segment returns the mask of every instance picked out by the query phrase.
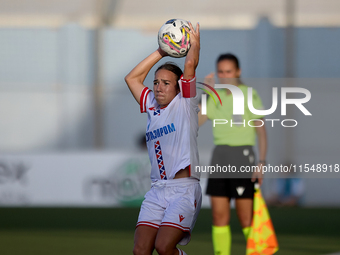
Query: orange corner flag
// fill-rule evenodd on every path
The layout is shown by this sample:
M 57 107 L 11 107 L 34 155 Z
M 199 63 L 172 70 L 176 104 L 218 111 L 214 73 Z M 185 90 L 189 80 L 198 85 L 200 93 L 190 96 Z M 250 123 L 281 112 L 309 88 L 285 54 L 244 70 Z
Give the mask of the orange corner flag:
M 254 197 L 253 216 L 252 223 L 249 235 L 247 241 L 247 246 L 246 255 L 271 255 L 275 253 L 279 249 L 277 240 L 274 229 L 267 207 L 263 198 L 259 187 L 256 187 Z

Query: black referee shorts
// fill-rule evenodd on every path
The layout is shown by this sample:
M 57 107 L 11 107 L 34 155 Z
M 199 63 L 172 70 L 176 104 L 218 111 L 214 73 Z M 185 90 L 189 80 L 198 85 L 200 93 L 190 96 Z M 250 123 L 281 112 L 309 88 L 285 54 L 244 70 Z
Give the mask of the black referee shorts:
M 251 166 L 255 166 L 255 156 L 253 151 L 252 146 L 238 146 L 234 147 L 225 145 L 219 145 L 215 147 L 210 165 L 215 167 L 220 166 L 220 170 L 224 165 L 225 169 L 233 169 L 237 172 L 216 172 L 209 175 L 208 183 L 207 187 L 206 194 L 212 196 L 220 196 L 232 198 L 253 198 L 253 196 L 255 191 L 254 186 L 255 182 L 251 182 L 252 172 L 244 173 L 240 172 L 241 167 Z

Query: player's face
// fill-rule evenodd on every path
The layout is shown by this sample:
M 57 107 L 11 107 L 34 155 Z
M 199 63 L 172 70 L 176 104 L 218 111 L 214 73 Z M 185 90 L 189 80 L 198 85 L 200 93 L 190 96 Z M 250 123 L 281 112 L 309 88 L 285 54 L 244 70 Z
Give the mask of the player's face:
M 175 97 L 179 92 L 179 90 L 177 87 L 177 77 L 173 72 L 163 69 L 161 69 L 156 72 L 154 82 L 154 87 L 153 89 L 157 103 L 162 107 L 164 107 L 168 105 Z
M 220 83 L 227 83 L 234 84 L 236 80 L 236 78 L 239 78 L 241 74 L 241 70 L 238 68 L 236 66 L 234 62 L 229 60 L 223 60 L 217 63 L 217 75 L 219 79 Z

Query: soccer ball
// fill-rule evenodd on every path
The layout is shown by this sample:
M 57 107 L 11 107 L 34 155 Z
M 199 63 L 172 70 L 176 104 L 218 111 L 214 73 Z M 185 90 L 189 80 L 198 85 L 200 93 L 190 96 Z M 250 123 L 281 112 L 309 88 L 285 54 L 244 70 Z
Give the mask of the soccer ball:
M 169 56 L 177 58 L 184 57 L 187 53 L 190 47 L 189 38 L 189 32 L 185 31 L 184 26 L 190 29 L 188 22 L 182 19 L 171 19 L 166 22 L 160 29 L 158 33 L 158 43 L 161 49 L 166 52 Z

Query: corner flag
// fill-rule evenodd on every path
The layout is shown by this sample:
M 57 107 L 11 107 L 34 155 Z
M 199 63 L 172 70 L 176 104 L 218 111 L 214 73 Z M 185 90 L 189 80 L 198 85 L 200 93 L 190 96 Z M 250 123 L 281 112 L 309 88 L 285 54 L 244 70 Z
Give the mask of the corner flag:
M 271 219 L 266 205 L 264 200 L 262 196 L 260 188 L 255 186 L 254 202 L 253 209 L 253 217 L 251 227 L 247 241 L 247 246 L 246 255 L 271 255 L 278 251 L 278 244 L 277 240 Z

